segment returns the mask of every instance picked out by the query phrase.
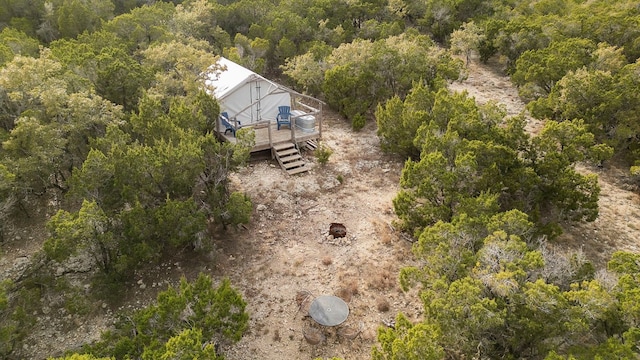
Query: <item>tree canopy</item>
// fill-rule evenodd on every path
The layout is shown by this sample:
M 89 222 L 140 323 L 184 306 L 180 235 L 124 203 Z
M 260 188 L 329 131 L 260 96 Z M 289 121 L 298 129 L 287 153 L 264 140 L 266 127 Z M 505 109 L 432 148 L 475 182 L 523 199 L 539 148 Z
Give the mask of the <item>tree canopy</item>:
M 377 114 L 383 149 L 413 156 L 406 161 L 401 178 L 401 189 L 394 201 L 394 207 L 405 229 L 411 232 L 419 231 L 439 221 L 449 221 L 458 214 L 485 212 L 489 216 L 500 210 L 517 209 L 523 211 L 553 235 L 558 220 L 593 221 L 597 216 L 597 203 L 599 188 L 595 176 L 579 174 L 572 166 L 579 161 L 602 161 L 611 155 L 611 148 L 597 143 L 582 121 L 556 123 L 550 120 L 539 135 L 532 138 L 525 132 L 523 118 L 505 118 L 505 113 L 493 104 L 479 106 L 464 93 L 451 93 L 444 89 L 419 97 L 412 96 L 429 92 L 423 85 L 418 84 L 403 103 L 397 98 L 378 108 Z
M 612 352 L 626 359 L 637 356 L 638 329 L 636 320 L 629 315 L 637 312 L 627 308 L 637 292 L 631 289 L 636 284 L 638 255 L 620 252 L 612 256 L 607 273 L 594 273 L 588 263 L 578 256 L 562 256 L 556 251 L 549 251 L 548 245 L 540 244 L 535 250 L 530 246 L 538 240 L 530 235 L 535 232 L 524 213 L 514 210 L 497 214 L 489 218 L 476 218 L 464 215 L 447 222 L 440 222 L 422 232 L 412 250 L 422 265 L 403 269 L 399 279 L 405 288 L 419 284 L 425 310 L 424 321 L 412 325 L 400 314 L 396 320 L 396 329 L 381 329 L 378 334 L 380 346 L 373 349 L 372 356 L 376 359 L 397 359 L 409 353 L 416 358 L 442 358 L 444 353 L 450 356 L 468 356 L 520 358 L 561 358 L 559 352 L 570 358 L 596 358 Z
M 182 278 L 179 285 L 159 293 L 155 303 L 122 317 L 116 322 L 114 330 L 105 332 L 99 342 L 86 347 L 83 352 L 88 356 L 124 358 L 160 359 L 168 358 L 195 359 L 221 359 L 216 352 L 216 345 L 228 346 L 240 340 L 248 325 L 248 315 L 245 311 L 246 304 L 238 292 L 232 288 L 228 279 L 224 279 L 218 286 L 214 286 L 212 279 L 201 273 L 197 278 L 190 282 Z

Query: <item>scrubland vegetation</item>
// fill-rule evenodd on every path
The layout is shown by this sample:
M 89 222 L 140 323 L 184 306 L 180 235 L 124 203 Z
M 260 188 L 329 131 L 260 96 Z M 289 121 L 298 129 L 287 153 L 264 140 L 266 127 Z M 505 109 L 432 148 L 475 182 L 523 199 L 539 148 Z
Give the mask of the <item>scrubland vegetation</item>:
M 15 225 L 25 219 L 43 219 L 42 241 L 20 273 L 5 277 L 0 286 L 0 358 L 22 358 L 22 343 L 34 327 L 44 299 L 61 298 L 54 306 L 89 316 L 93 301 L 72 295 L 83 292 L 57 270 L 79 255 L 90 258 L 91 296 L 102 301 L 116 301 L 139 268 L 170 256 L 178 249 L 197 252 L 213 245 L 211 235 L 250 221 L 253 202 L 247 195 L 229 190 L 229 175 L 246 162 L 252 142 L 251 133 L 240 134 L 237 144 L 219 143 L 212 130 L 220 108 L 204 87 L 203 75 L 220 55 L 323 100 L 351 124 L 354 138 L 367 123 L 376 122 L 382 150 L 406 160 L 394 204 L 398 229 L 416 239 L 412 252 L 417 266 L 405 267 L 398 276 L 402 288 L 419 287 L 424 306 L 424 320 L 414 324 L 398 313 L 395 328 L 380 328 L 373 359 L 515 358 L 548 359 L 638 358 L 640 349 L 640 254 L 616 252 L 605 269 L 593 266 L 582 254 L 558 251 L 550 245 L 562 230 L 561 224 L 593 221 L 598 217 L 598 176 L 576 171 L 578 162 L 599 166 L 609 161 L 628 170 L 628 181 L 636 185 L 640 171 L 640 63 L 640 5 L 639 1 L 526 0 L 396 0 L 346 1 L 342 0 L 274 1 L 0 0 L 0 242 L 16 242 Z M 234 346 L 248 326 L 244 301 L 228 281 L 201 276 L 160 293 L 155 303 L 123 318 L 98 342 L 69 352 L 67 359 L 130 358 L 220 358 L 215 345 Z M 497 60 L 517 87 L 529 113 L 510 118 L 498 103 L 478 105 L 464 93 L 451 93 L 446 85 L 466 75 L 466 65 L 477 54 L 480 61 Z M 544 128 L 536 135 L 524 131 L 528 115 L 543 120 Z M 380 298 L 377 309 L 388 312 L 389 304 Z

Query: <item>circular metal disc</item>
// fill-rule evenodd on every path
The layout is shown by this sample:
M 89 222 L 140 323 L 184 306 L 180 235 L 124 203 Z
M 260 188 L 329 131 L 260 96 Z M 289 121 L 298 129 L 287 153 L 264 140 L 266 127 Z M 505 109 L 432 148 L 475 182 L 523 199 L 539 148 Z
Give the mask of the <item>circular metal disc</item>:
M 347 318 L 349 314 L 349 307 L 343 300 L 335 296 L 323 295 L 314 299 L 309 308 L 309 315 L 318 323 L 325 326 L 335 326 L 344 322 Z

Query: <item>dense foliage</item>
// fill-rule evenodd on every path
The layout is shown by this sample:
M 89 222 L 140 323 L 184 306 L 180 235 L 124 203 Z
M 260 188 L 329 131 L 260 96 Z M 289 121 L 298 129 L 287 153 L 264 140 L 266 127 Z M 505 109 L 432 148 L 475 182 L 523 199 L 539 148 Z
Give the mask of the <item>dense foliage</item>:
M 598 141 L 606 143 L 614 148 L 617 155 L 632 165 L 638 157 L 638 146 L 637 111 L 639 101 L 634 90 L 638 82 L 638 72 L 634 71 L 640 52 L 640 32 L 637 24 L 640 19 L 637 1 L 618 1 L 614 3 L 603 1 L 590 2 L 557 0 L 553 1 L 531 2 L 523 1 L 511 10 L 504 10 L 479 23 L 485 28 L 484 39 L 479 46 L 481 57 L 485 59 L 498 54 L 506 58 L 507 67 L 533 115 L 541 119 L 548 118 L 559 121 L 583 120 Z
M 202 75 L 219 54 L 261 73 L 281 77 L 297 89 L 321 97 L 359 129 L 375 117 L 382 149 L 407 159 L 394 206 L 402 228 L 416 235 L 415 256 L 422 265 L 402 271 L 403 287 L 420 284 L 425 308 L 425 321 L 412 325 L 400 314 L 395 329 L 381 330 L 373 358 L 579 358 L 638 357 L 638 259 L 635 254 L 615 253 L 607 271 L 596 272 L 579 256 L 554 251 L 540 239 L 558 234 L 560 221 L 593 221 L 597 216 L 598 178 L 577 173 L 575 163 L 588 161 L 600 166 L 613 155 L 631 167 L 631 175 L 640 178 L 639 76 L 640 36 L 638 1 L 524 0 L 401 0 L 155 1 L 129 0 L 0 0 L 0 241 L 12 228 L 14 219 L 38 215 L 46 202 L 56 208 L 46 226 L 49 235 L 41 252 L 32 258 L 25 272 L 0 286 L 0 357 L 14 357 L 31 326 L 43 292 L 65 289 L 65 308 L 79 313 L 89 306 L 71 295 L 77 291 L 51 269 L 80 253 L 89 254 L 101 286 L 126 280 L 139 266 L 175 252 L 208 247 L 207 228 L 217 231 L 249 220 L 252 203 L 244 194 L 230 193 L 227 175 L 247 159 L 252 134 L 238 132 L 238 144 L 220 144 L 211 133 L 219 108 L 202 86 Z M 236 340 L 247 321 L 241 316 L 230 320 L 236 328 L 228 334 L 211 322 L 188 330 L 148 327 L 150 317 L 176 320 L 176 310 L 157 305 L 137 314 L 134 328 L 122 322 L 118 327 L 142 335 L 129 344 L 117 331 L 97 356 L 127 355 L 145 358 L 217 357 L 209 338 Z M 524 131 L 524 116 L 508 118 L 496 104 L 478 105 L 466 95 L 447 92 L 446 83 L 464 76 L 463 62 L 451 56 L 461 52 L 468 65 L 476 51 L 482 61 L 498 61 L 511 76 L 532 115 L 546 122 L 544 129 L 533 138 Z M 186 294 L 174 289 L 162 296 L 184 304 Z M 67 358 L 91 360 L 95 356 L 74 354 Z
M 165 291 L 159 293 L 155 303 L 136 311 L 132 314 L 124 315 L 116 322 L 114 330 L 104 333 L 100 342 L 86 347 L 84 353 L 98 357 L 106 357 L 113 356 L 118 359 L 136 358 L 147 359 L 220 359 L 216 352 L 216 346 L 225 346 L 239 341 L 248 325 L 248 315 L 245 311 L 246 304 L 238 292 L 231 287 L 227 279 L 223 280 L 219 286 L 214 287 L 210 277 L 202 274 L 190 283 L 183 277 L 178 288 L 170 287 Z
M 578 160 L 600 162 L 612 155 L 609 147 L 597 144 L 582 121 L 558 122 L 549 121 L 539 135 L 532 138 L 525 132 L 523 119 L 519 117 L 504 119 L 505 113 L 492 103 L 480 107 L 464 94 L 452 94 L 444 89 L 431 93 L 425 86 L 418 84 L 404 102 L 395 97 L 376 111 L 383 149 L 417 157 L 406 161 L 401 178 L 401 189 L 394 201 L 394 207 L 406 230 L 417 233 L 440 220 L 449 221 L 460 213 L 491 215 L 509 209 L 518 209 L 528 214 L 541 228 L 551 234 L 561 220 L 592 221 L 597 217 L 597 204 L 599 189 L 595 175 L 580 175 L 573 167 Z
M 464 214 L 448 222 L 440 222 L 422 232 L 412 250 L 422 265 L 403 269 L 400 282 L 406 288 L 416 283 L 421 284 L 421 297 L 425 308 L 424 320 L 419 324 L 411 324 L 400 314 L 395 329 L 379 329 L 380 347 L 373 350 L 373 359 L 397 359 L 406 354 L 429 359 L 470 357 L 487 358 L 537 358 L 559 359 L 569 355 L 578 358 L 620 358 L 636 358 L 640 333 L 635 305 L 639 299 L 637 289 L 640 272 L 638 255 L 619 252 L 613 255 L 608 270 L 594 273 L 593 268 L 578 254 L 566 254 L 538 241 L 533 225 L 522 212 L 511 210 L 484 219 Z
M 361 129 L 365 124 L 365 119 L 378 103 L 395 96 L 404 97 L 410 90 L 413 82 L 422 81 L 433 88 L 443 88 L 448 80 L 454 80 L 460 76 L 461 62 L 452 58 L 448 53 L 437 47 L 435 43 L 426 36 L 410 32 L 376 41 L 360 40 L 340 45 L 325 60 L 327 66 L 312 75 L 324 79 L 322 83 L 322 92 L 328 104 L 352 121 L 353 129 Z M 312 84 L 306 84 L 309 75 L 303 69 L 312 66 L 313 58 L 305 55 L 291 59 L 285 67 L 285 73 L 298 80 L 309 89 L 313 89 Z
M 252 207 L 251 200 L 243 194 L 229 192 L 228 174 L 246 161 L 253 141 L 250 133 L 239 134 L 237 144 L 219 143 L 212 131 L 220 108 L 204 87 L 203 74 L 216 60 L 212 45 L 187 33 L 192 30 L 187 20 L 178 21 L 180 16 L 196 16 L 192 12 L 170 3 L 131 8 L 131 12 L 115 17 L 112 2 L 63 1 L 43 4 L 42 16 L 53 11 L 56 27 L 43 28 L 41 34 L 17 19 L 19 1 L 3 4 L 1 18 L 8 16 L 17 27 L 2 25 L 0 81 L 0 219 L 2 236 L 12 225 L 11 220 L 40 212 L 43 203 L 51 202 L 58 211 L 47 220 L 48 236 L 41 253 L 31 259 L 27 270 L 3 287 L 0 311 L 3 321 L 0 340 L 3 358 L 13 356 L 34 323 L 40 295 L 65 297 L 65 310 L 77 314 L 85 313 L 89 304 L 65 296 L 77 291 L 64 284 L 64 276 L 41 278 L 77 255 L 89 255 L 95 278 L 93 295 L 115 299 L 122 286 L 140 266 L 177 252 L 198 250 L 211 247 L 209 232 L 248 222 Z M 188 333 L 187 338 L 202 337 L 202 333 Z M 36 12 L 35 3 L 27 8 Z

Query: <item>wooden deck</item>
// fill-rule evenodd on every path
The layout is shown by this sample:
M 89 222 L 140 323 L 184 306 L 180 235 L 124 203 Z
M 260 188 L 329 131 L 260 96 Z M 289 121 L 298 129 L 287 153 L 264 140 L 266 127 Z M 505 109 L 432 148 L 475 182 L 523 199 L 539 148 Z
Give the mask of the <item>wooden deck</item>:
M 253 129 L 255 132 L 255 144 L 251 151 L 251 153 L 272 149 L 275 145 L 290 142 L 299 146 L 309 140 L 313 140 L 318 141 L 321 137 L 321 126 L 317 121 L 313 130 L 307 128 L 304 132 L 298 126 L 292 126 L 292 130 L 286 127 L 282 127 L 278 131 L 275 120 L 271 121 L 264 121 L 241 128 L 244 129 Z M 221 130 L 218 134 L 221 140 L 235 143 L 236 139 L 230 131 L 225 134 Z

